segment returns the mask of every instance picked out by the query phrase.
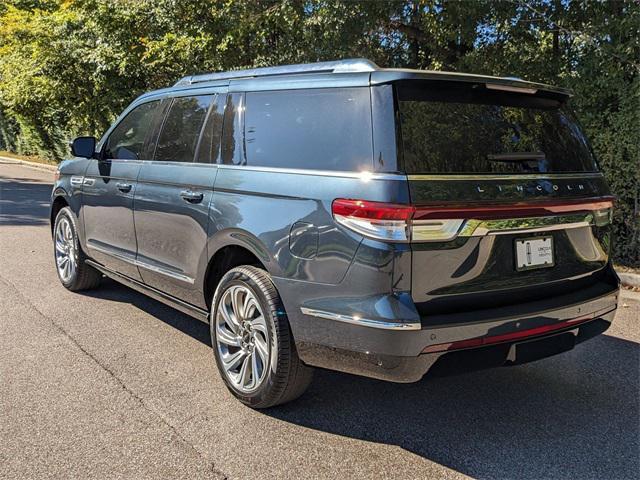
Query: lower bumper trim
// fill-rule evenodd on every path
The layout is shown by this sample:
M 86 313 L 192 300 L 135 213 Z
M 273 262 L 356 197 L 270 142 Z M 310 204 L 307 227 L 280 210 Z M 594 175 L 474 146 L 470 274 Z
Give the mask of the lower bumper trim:
M 405 322 L 391 322 L 380 320 L 375 320 L 363 318 L 357 315 L 347 315 L 304 307 L 301 307 L 301 312 L 306 315 L 352 324 L 362 326 L 388 330 L 421 330 L 422 327 L 420 322 L 409 323 Z
M 423 349 L 422 353 L 434 353 L 471 348 L 531 338 L 561 330 L 573 328 L 615 310 L 615 307 L 594 312 L 586 315 L 552 324 L 537 327 L 499 335 L 480 337 L 456 341 L 448 343 L 436 344 L 428 346 Z

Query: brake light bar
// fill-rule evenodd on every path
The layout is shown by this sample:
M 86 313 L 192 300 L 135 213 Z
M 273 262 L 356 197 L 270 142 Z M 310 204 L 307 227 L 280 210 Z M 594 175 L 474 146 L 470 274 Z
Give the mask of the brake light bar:
M 418 207 L 414 218 L 421 219 L 456 218 L 486 220 L 552 215 L 562 213 L 600 210 L 612 208 L 614 197 L 609 196 L 589 199 L 577 199 L 531 204 L 517 204 L 505 205 L 501 204 L 474 206 L 432 206 Z
M 613 197 L 600 197 L 589 199 L 568 200 L 531 204 L 464 206 L 452 205 L 430 206 L 418 206 L 351 199 L 335 199 L 332 204 L 332 213 L 336 222 L 364 236 L 380 240 L 395 242 L 448 241 L 455 238 L 468 220 L 493 220 L 553 215 L 561 213 L 589 211 L 609 213 L 613 205 Z

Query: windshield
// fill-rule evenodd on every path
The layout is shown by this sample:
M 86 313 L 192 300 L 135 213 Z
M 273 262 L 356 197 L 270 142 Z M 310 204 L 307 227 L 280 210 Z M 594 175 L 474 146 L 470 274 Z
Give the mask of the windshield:
M 407 82 L 396 86 L 402 150 L 401 169 L 408 173 L 526 173 L 549 172 L 597 172 L 597 166 L 587 140 L 570 111 L 557 99 L 536 95 L 489 90 L 483 84 L 445 84 L 433 82 Z

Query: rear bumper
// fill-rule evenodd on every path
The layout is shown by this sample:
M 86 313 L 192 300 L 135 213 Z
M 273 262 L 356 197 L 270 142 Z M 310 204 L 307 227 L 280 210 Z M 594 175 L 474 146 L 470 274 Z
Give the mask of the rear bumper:
M 362 322 L 366 317 L 353 316 L 352 309 L 341 319 L 332 319 L 322 313 L 333 313 L 303 307 L 293 312 L 287 307 L 300 358 L 309 365 L 398 382 L 416 382 L 430 371 L 434 374 L 445 374 L 497 366 L 524 363 L 560 353 L 606 330 L 613 320 L 618 301 L 618 286 L 601 282 L 581 291 L 544 300 L 517 305 L 444 316 L 423 317 L 417 325 L 415 319 L 407 322 L 389 321 L 372 326 Z M 374 298 L 369 300 L 379 308 L 384 303 L 384 310 L 399 312 L 410 307 L 402 298 Z M 361 304 L 368 304 L 367 298 L 359 300 Z
M 576 327 L 557 331 L 552 334 L 543 335 L 479 347 L 433 353 L 424 353 L 414 357 L 388 355 L 358 352 L 303 342 L 298 346 L 300 356 L 307 364 L 323 368 L 399 383 L 409 383 L 418 381 L 426 374 L 437 376 L 457 374 L 481 369 L 522 364 L 544 358 L 573 349 L 574 346 L 602 333 L 608 329 L 615 314 L 615 309 L 601 316 L 583 323 Z

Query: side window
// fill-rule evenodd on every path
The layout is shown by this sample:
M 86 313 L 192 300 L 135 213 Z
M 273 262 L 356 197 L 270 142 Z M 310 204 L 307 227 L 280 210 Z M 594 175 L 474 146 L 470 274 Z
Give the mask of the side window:
M 199 163 L 217 163 L 220 152 L 220 146 L 222 133 L 223 117 L 226 99 L 226 94 L 221 94 L 216 96 L 212 106 L 207 116 L 200 140 L 196 161 Z
M 105 159 L 128 159 L 133 160 L 145 158 L 145 142 L 150 131 L 153 127 L 156 112 L 158 111 L 160 105 L 160 101 L 152 101 L 138 106 L 128 113 L 124 119 L 117 125 L 111 133 L 105 145 L 104 156 Z
M 162 161 L 189 162 L 194 161 L 196 147 L 205 118 L 213 96 L 207 94 L 206 96 L 184 97 L 175 98 L 164 121 L 161 132 L 158 138 L 154 159 Z
M 354 171 L 372 168 L 373 162 L 370 94 L 368 88 L 333 88 L 329 89 L 297 90 L 264 92 L 251 92 L 246 94 L 245 130 L 246 142 L 246 161 L 248 165 L 291 168 Z

